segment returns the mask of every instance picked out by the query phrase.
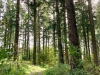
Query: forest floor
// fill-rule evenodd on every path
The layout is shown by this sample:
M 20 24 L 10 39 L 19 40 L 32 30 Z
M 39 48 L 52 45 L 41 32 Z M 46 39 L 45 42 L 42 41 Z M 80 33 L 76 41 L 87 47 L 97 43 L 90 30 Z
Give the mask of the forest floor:
M 31 68 L 31 70 L 28 71 L 28 73 L 29 75 L 42 75 L 42 73 L 45 69 L 38 66 L 35 66 Z M 29 73 L 29 71 L 31 72 Z M 33 70 L 32 70 L 33 69 Z
M 28 75 L 42 75 L 41 72 L 35 72 L 37 73 L 32 72 Z

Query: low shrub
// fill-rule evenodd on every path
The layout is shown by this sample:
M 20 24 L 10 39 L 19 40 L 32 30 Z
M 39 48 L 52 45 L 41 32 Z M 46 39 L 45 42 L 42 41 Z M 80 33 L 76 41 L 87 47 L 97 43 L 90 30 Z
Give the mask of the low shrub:
M 66 75 L 88 75 L 87 71 L 86 71 L 83 69 L 76 69 L 78 68 L 71 70 L 66 73 Z
M 45 71 L 43 74 L 44 75 L 66 75 L 67 71 L 70 69 L 69 65 L 65 64 L 61 64 L 57 65 L 53 67 L 46 70 Z
M 16 64 L 16 63 L 9 62 L 11 63 L 4 61 L 0 63 L 0 75 L 25 75 L 25 73 L 21 66 L 20 67 L 17 65 Z

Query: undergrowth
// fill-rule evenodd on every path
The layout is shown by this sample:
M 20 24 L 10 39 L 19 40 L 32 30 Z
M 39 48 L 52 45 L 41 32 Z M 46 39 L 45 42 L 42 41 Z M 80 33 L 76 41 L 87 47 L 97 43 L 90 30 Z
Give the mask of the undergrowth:
M 25 73 L 23 69 L 22 70 L 22 66 L 19 66 L 18 63 L 14 62 L 8 62 L 2 61 L 0 64 L 0 75 L 25 75 Z
M 96 67 L 95 68 L 92 64 L 88 63 L 90 64 L 84 65 L 84 68 L 82 69 L 78 69 L 78 68 L 71 70 L 69 65 L 63 64 L 58 65 L 48 69 L 44 71 L 43 75 L 100 75 L 100 66 Z
M 100 66 L 97 66 L 97 67 L 91 63 L 85 62 L 84 61 L 83 65 L 84 68 L 82 69 L 76 69 L 70 70 L 70 66 L 66 64 L 60 64 L 56 65 L 53 67 L 48 68 L 48 69 L 40 67 L 41 66 L 35 66 L 31 63 L 28 61 L 18 61 L 20 62 L 16 61 L 16 62 L 11 61 L 7 60 L 9 61 L 5 60 L 1 60 L 3 61 L 0 61 L 0 75 L 30 75 L 31 71 L 32 73 L 33 71 L 34 75 L 38 75 L 38 71 L 39 73 L 40 71 L 41 75 L 100 75 Z
M 43 75 L 66 75 L 67 71 L 71 70 L 70 69 L 69 65 L 65 64 L 61 64 L 57 65 L 44 71 Z
M 28 75 L 32 72 L 36 73 L 35 72 L 46 70 L 44 69 L 46 68 L 42 68 L 38 66 L 35 66 L 31 63 L 27 61 L 22 61 L 18 62 L 17 60 L 16 62 L 4 60 L 2 61 L 0 61 L 0 75 Z

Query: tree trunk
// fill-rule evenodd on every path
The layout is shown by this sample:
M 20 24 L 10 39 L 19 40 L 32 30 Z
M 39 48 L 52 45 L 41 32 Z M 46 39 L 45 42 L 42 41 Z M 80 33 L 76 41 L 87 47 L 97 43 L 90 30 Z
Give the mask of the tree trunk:
M 4 48 L 6 48 L 6 44 L 7 38 L 7 26 L 5 29 L 4 40 Z
M 39 55 L 41 50 L 40 39 L 41 39 L 40 36 L 40 28 L 41 30 L 40 25 L 39 15 L 40 16 L 39 10 L 39 6 L 38 9 L 38 57 Z M 41 65 L 41 62 L 39 56 L 38 59 L 38 64 Z
M 14 61 L 17 59 L 18 55 L 18 44 L 19 32 L 19 16 L 20 4 L 20 0 L 17 0 L 17 6 L 16 10 L 17 8 L 16 15 L 16 23 L 15 36 L 14 49 Z
M 44 34 L 44 26 L 43 29 L 43 54 L 44 52 L 44 39 L 45 41 Z
M 54 54 L 55 58 L 56 56 L 56 48 L 55 39 L 55 35 L 56 25 L 54 20 L 53 23 L 54 21 L 53 28 L 53 42 Z M 53 10 L 53 19 L 55 19 L 55 12 Z M 54 2 L 53 7 L 55 9 L 54 5 L 56 4 Z
M 48 32 L 48 54 L 49 52 L 49 30 Z
M 39 39 L 38 37 L 39 41 L 39 45 L 38 48 L 39 46 L 38 53 L 39 55 L 41 51 L 40 39 L 40 25 L 39 27 Z M 38 59 L 39 63 L 40 66 L 41 64 L 40 58 L 39 57 L 39 61 Z
M 84 46 L 84 59 L 87 58 L 88 60 L 88 55 L 87 42 L 86 35 L 85 24 L 84 11 L 81 12 L 82 16 L 82 24 L 83 34 Z
M 87 26 L 87 47 L 89 54 L 88 52 L 90 62 L 91 62 L 90 51 L 90 44 L 89 33 L 89 26 Z
M 68 65 L 69 61 L 68 53 L 67 42 L 67 36 L 66 23 L 66 11 L 65 0 L 63 0 L 63 10 L 64 14 L 63 12 L 64 22 L 64 38 L 65 42 L 64 46 L 65 44 L 65 50 L 64 48 L 65 52 L 65 60 Z
M 46 30 L 45 35 L 45 53 L 46 55 L 48 51 L 47 48 L 48 50 L 47 46 L 48 48 L 47 42 L 48 44 L 48 39 L 47 35 L 48 37 L 47 33 L 48 33 Z
M 93 57 L 94 61 L 94 63 L 97 67 L 99 65 L 98 62 L 98 57 L 96 44 L 95 32 L 94 25 L 93 17 L 92 13 L 92 9 L 91 0 L 88 0 L 88 11 L 90 23 L 90 29 L 92 41 L 93 56 L 94 58 Z
M 28 27 L 27 32 L 27 48 L 26 46 L 27 50 L 27 60 L 30 60 L 30 53 L 29 55 L 30 51 L 29 47 L 30 49 L 29 44 L 29 6 L 28 8 L 28 22 L 27 29 Z M 27 0 L 28 6 L 29 4 L 29 0 Z
M 26 40 L 27 35 L 26 30 L 26 26 L 25 28 L 25 32 L 24 37 L 25 41 L 24 42 L 24 48 L 26 59 L 27 61 L 27 40 L 26 42 L 27 38 Z
M 36 33 L 37 27 L 36 28 L 37 24 L 37 9 L 36 4 L 36 0 L 34 0 L 34 43 L 33 56 L 33 64 L 36 65 L 36 40 L 37 36 L 36 38 L 37 31 Z
M 60 21 L 60 17 L 58 5 L 58 3 L 59 5 L 58 0 L 56 0 L 56 12 L 57 16 L 56 14 L 57 18 L 57 28 L 58 40 L 58 45 L 59 57 L 59 63 L 64 63 L 63 54 L 62 46 L 61 41 L 61 34 Z
M 53 43 L 54 53 L 55 58 L 56 56 L 56 50 L 55 39 L 55 23 L 53 26 Z
M 75 52 L 74 53 L 69 55 L 71 55 L 70 61 L 71 69 L 77 68 L 81 68 L 83 66 L 79 66 L 80 64 L 81 57 L 81 53 L 79 47 L 79 39 L 77 31 L 76 21 L 75 16 L 75 12 L 74 7 L 73 0 L 66 0 L 67 13 L 68 23 L 69 39 L 70 44 L 71 48 L 72 46 L 73 48 L 74 49 L 70 51 L 71 54 L 71 51 Z M 78 53 L 78 54 L 77 55 L 77 53 Z

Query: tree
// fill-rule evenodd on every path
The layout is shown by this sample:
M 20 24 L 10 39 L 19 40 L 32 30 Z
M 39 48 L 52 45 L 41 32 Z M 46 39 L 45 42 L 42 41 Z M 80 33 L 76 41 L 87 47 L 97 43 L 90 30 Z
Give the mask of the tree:
M 40 38 L 41 40 L 40 35 L 40 31 L 41 27 L 40 24 L 41 26 L 40 21 L 40 17 L 39 19 L 40 15 L 39 9 L 41 8 L 38 8 L 38 28 L 37 26 L 38 32 L 38 40 L 37 38 L 38 42 L 38 45 L 37 43 L 38 47 L 38 56 L 40 54 L 41 50 L 41 46 L 40 43 L 41 41 Z M 41 62 L 39 56 L 38 59 L 38 64 L 41 65 Z
M 53 26 L 52 31 L 53 29 L 53 35 L 52 33 L 53 37 L 53 42 L 54 54 L 56 58 L 56 39 L 55 41 L 56 37 L 56 29 L 55 16 L 55 1 L 53 4 Z
M 60 20 L 59 7 L 58 8 L 59 3 L 58 0 L 56 0 L 56 12 L 57 16 L 56 14 L 57 22 L 57 29 L 58 41 L 58 45 L 59 57 L 59 63 L 64 63 L 63 54 L 62 46 L 61 41 L 61 31 L 60 24 Z
M 28 9 L 28 24 L 27 28 L 28 26 L 27 33 L 27 57 L 29 61 L 30 59 L 30 55 L 29 42 L 29 6 Z M 29 0 L 27 0 L 28 6 L 29 4 Z
M 66 5 L 65 0 L 63 0 L 62 4 L 63 6 L 62 5 L 63 11 L 63 15 L 64 19 L 63 17 L 64 21 L 64 27 L 63 25 L 64 29 L 64 37 L 65 45 L 64 43 L 65 49 L 64 47 L 65 53 L 65 60 L 68 65 L 69 61 L 68 53 L 67 40 L 67 32 L 66 25 L 67 27 L 66 22 Z
M 76 21 L 75 16 L 75 12 L 74 7 L 73 0 L 66 0 L 67 13 L 68 25 L 69 38 L 70 46 L 74 48 L 71 48 L 74 50 L 71 50 L 70 52 L 71 54 L 71 51 L 75 52 L 73 53 L 75 54 L 72 53 L 70 57 L 70 61 L 71 69 L 78 68 L 80 68 L 79 64 L 80 66 L 81 54 L 79 47 L 79 39 L 77 31 Z
M 19 32 L 19 16 L 20 4 L 20 0 L 17 0 L 17 5 L 16 10 L 17 8 L 16 15 L 16 24 L 15 35 L 14 48 L 14 62 L 16 60 L 18 56 L 17 57 L 18 53 L 18 44 Z
M 92 13 L 92 9 L 91 0 L 88 0 L 88 11 L 90 24 L 90 29 L 92 41 L 93 56 L 94 58 L 93 57 L 95 65 L 98 66 L 99 65 L 98 62 L 98 57 L 96 44 L 95 31 L 94 26 L 94 22 Z
M 75 7 L 76 17 L 77 26 L 79 37 L 79 41 L 83 41 L 79 43 L 81 44 L 80 45 L 83 52 L 83 56 L 85 57 L 83 57 L 86 61 L 86 59 L 90 61 L 91 61 L 90 56 L 90 48 L 89 50 L 90 46 L 90 42 L 89 44 L 90 39 L 89 35 L 90 37 L 89 31 L 90 33 L 88 21 L 89 20 L 87 10 L 87 6 L 84 0 L 79 0 L 79 1 L 75 3 Z
M 37 32 L 36 31 L 37 27 L 36 29 L 37 23 L 37 11 L 36 0 L 34 0 L 34 28 L 33 26 L 34 30 L 34 43 L 33 56 L 33 64 L 36 65 L 36 38 L 37 38 L 36 36 Z

